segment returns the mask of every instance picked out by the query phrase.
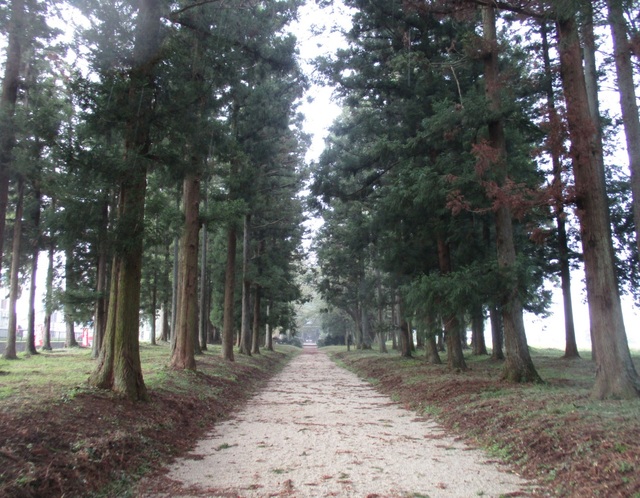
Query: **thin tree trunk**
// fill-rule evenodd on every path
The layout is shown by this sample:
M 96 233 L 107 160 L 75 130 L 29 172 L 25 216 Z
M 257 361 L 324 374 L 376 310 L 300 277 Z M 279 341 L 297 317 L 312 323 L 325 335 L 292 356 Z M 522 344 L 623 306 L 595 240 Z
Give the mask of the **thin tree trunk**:
M 183 208 L 185 218 L 183 231 L 180 243 L 179 261 L 180 267 L 180 286 L 178 294 L 178 312 L 176 322 L 175 345 L 170 362 L 170 366 L 175 369 L 182 369 L 195 370 L 196 366 L 194 351 L 198 327 L 198 296 L 197 292 L 199 235 L 200 223 L 199 218 L 200 178 L 198 174 L 188 172 L 184 181 Z
M 98 358 L 105 332 L 106 324 L 108 289 L 107 285 L 108 263 L 108 241 L 109 207 L 108 194 L 105 194 L 101 208 L 101 223 L 98 243 L 98 247 L 96 279 L 96 286 L 97 298 L 95 308 L 94 333 L 92 347 L 92 358 Z
M 149 319 L 150 319 L 150 345 L 156 345 L 156 321 L 158 280 L 158 273 L 157 268 L 154 268 L 153 275 L 151 302 L 151 307 Z
M 463 371 L 467 369 L 462 348 L 462 343 L 460 335 L 460 323 L 455 313 L 447 313 L 444 318 L 444 327 L 447 345 L 447 364 L 449 368 Z M 449 248 L 441 234 L 438 234 L 437 240 L 438 250 L 439 267 L 441 275 L 446 275 L 450 273 L 452 268 Z
M 207 350 L 207 345 L 209 333 L 209 312 L 210 292 L 208 279 L 207 264 L 208 239 L 207 226 L 206 221 L 202 227 L 201 249 L 200 262 L 200 312 L 199 327 L 200 347 L 202 351 Z M 204 210 L 206 213 L 208 208 L 208 203 L 205 185 Z
M 502 315 L 497 306 L 492 306 L 490 309 L 490 319 L 492 338 L 492 354 L 491 356 L 492 360 L 501 361 L 505 359 L 503 350 L 504 334 L 503 332 Z
M 636 235 L 636 247 L 640 255 L 640 122 L 633 73 L 633 68 L 631 60 L 631 50 L 627 34 L 627 25 L 624 17 L 623 4 L 621 0 L 608 0 L 609 22 L 611 28 L 618 87 L 622 117 L 624 126 L 631 179 L 631 185 L 633 197 L 633 213 Z
M 74 274 L 73 262 L 74 260 L 72 248 L 66 248 L 65 253 L 65 293 L 64 314 L 66 335 L 65 336 L 65 348 L 79 347 L 79 345 L 75 336 L 75 320 L 73 307 L 70 301 L 70 297 L 75 289 L 76 287 L 76 280 Z
M 52 350 L 51 343 L 51 321 L 53 310 L 53 289 L 54 267 L 55 244 L 50 235 L 48 254 L 48 264 L 46 280 L 45 309 L 45 315 L 43 329 L 43 341 L 42 350 L 48 351 Z M 52 202 L 52 207 L 55 203 L 55 198 Z
M 179 274 L 179 253 L 180 239 L 176 236 L 173 242 L 173 256 L 172 279 L 172 292 L 171 313 L 171 317 L 169 339 L 171 342 L 173 348 L 175 337 L 176 325 L 176 321 L 178 313 L 178 298 L 180 285 L 179 282 L 180 275 Z
M 486 346 L 484 331 L 485 316 L 482 305 L 478 305 L 473 307 L 472 316 L 472 346 L 473 344 L 472 354 L 477 356 L 482 355 L 489 355 Z
M 5 350 L 3 354 L 3 359 L 17 359 L 16 339 L 17 327 L 16 305 L 19 293 L 19 275 L 21 243 L 22 223 L 24 196 L 24 179 L 21 175 L 18 180 L 17 189 L 17 202 L 13 234 L 12 257 L 12 262 L 10 272 L 9 316 L 8 327 L 8 335 Z
M 7 28 L 8 33 L 7 48 L 7 54 L 4 77 L 2 83 L 2 93 L 0 97 L 0 269 L 2 268 L 4 243 L 5 223 L 7 212 L 9 185 L 9 176 L 13 161 L 13 150 L 15 142 L 15 132 L 14 119 L 20 76 L 20 71 L 23 48 L 21 42 L 25 32 L 25 0 L 12 0 L 11 5 L 11 16 Z
M 234 311 L 235 289 L 235 270 L 236 248 L 236 228 L 232 223 L 227 230 L 227 259 L 225 277 L 225 288 L 223 318 L 222 345 L 222 355 L 225 360 L 234 361 L 234 354 L 233 350 L 234 342 Z
M 408 322 L 405 317 L 403 304 L 402 300 L 399 296 L 398 301 L 398 309 L 399 331 L 399 339 L 400 353 L 401 357 L 408 358 L 412 357 L 410 340 L 409 335 L 409 326 Z
M 241 335 L 239 353 L 244 354 L 251 355 L 251 341 L 250 312 L 250 304 L 251 284 L 248 273 L 249 269 L 249 254 L 251 233 L 250 232 L 250 226 L 251 214 L 246 214 L 244 218 L 243 252 L 242 263 L 242 273 L 243 277 L 242 284 Z
M 553 76 L 549 54 L 548 31 L 546 21 L 541 24 L 542 45 L 545 73 L 545 81 L 544 85 L 547 96 L 551 134 L 549 151 L 552 157 L 554 204 L 553 208 L 556 221 L 558 236 L 558 248 L 559 268 L 563 301 L 565 332 L 565 351 L 564 358 L 575 358 L 579 357 L 576 339 L 571 294 L 571 280 L 569 260 L 569 254 L 564 205 L 564 183 L 562 177 L 562 164 L 560 156 L 562 148 L 562 138 L 559 131 L 560 127 L 560 118 L 557 113 L 555 97 L 553 89 Z
M 273 342 L 269 322 L 270 311 L 272 304 L 271 299 L 267 305 L 266 312 L 266 321 L 265 328 L 266 332 L 265 347 L 268 351 L 273 351 Z
M 439 355 L 436 340 L 436 335 L 438 334 L 439 328 L 436 321 L 432 315 L 427 316 L 426 333 L 425 356 L 428 363 L 435 364 L 441 364 L 442 362 Z
M 27 329 L 26 352 L 32 355 L 38 354 L 35 343 L 35 304 L 37 284 L 37 280 L 38 260 L 40 252 L 40 226 L 41 204 L 41 192 L 37 183 L 34 187 L 35 204 L 32 218 L 36 234 L 32 242 L 32 263 L 30 281 L 29 308 L 29 312 Z
M 594 399 L 617 398 L 637 398 L 640 394 L 640 380 L 632 362 L 627 340 L 614 266 L 614 256 L 605 187 L 599 161 L 602 151 L 595 125 L 589 112 L 587 93 L 582 69 L 579 38 L 574 17 L 557 21 L 562 82 L 567 108 L 568 124 L 574 168 L 577 212 L 580 223 L 590 320 L 596 355 L 596 381 L 591 394 Z
M 502 307 L 506 353 L 506 360 L 503 372 L 503 378 L 515 382 L 537 382 L 541 380 L 532 362 L 527 344 L 523 316 L 523 309 L 519 294 L 518 284 L 516 281 L 507 292 Z M 496 116 L 500 116 L 500 83 L 498 63 L 495 11 L 494 6 L 486 6 L 482 8 L 483 18 L 483 37 L 488 48 L 484 58 L 485 92 L 491 109 Z M 513 233 L 513 221 L 510 207 L 505 203 L 501 203 L 495 211 L 496 236 L 496 250 L 500 269 L 507 272 L 513 272 L 516 268 L 516 254 Z M 501 117 L 495 117 L 488 122 L 490 146 L 498 153 L 492 168 L 502 183 L 507 178 L 506 163 L 506 146 L 503 123 Z
M 377 308 L 378 316 L 377 333 L 377 337 L 379 348 L 379 353 L 387 353 L 386 340 L 384 329 L 383 320 L 383 311 L 384 313 L 383 298 L 382 286 L 380 272 L 378 269 L 377 274 L 377 289 L 378 299 Z
M 168 280 L 163 278 L 163 286 L 162 318 L 160 341 L 167 342 L 170 340 L 170 315 L 169 308 L 170 310 L 169 295 L 174 294 L 168 292 Z M 166 270 L 168 271 L 167 265 L 170 260 L 170 244 L 165 244 L 165 252 L 164 265 Z
M 252 339 L 251 354 L 260 354 L 259 346 L 260 326 L 260 318 L 261 296 L 261 288 L 257 283 L 254 288 L 253 313 Z

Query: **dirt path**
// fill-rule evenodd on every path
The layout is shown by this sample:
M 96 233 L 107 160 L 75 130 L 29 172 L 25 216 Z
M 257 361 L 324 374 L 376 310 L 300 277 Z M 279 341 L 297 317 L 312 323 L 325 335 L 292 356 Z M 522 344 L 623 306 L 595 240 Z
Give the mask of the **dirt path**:
M 338 367 L 322 353 L 312 349 L 298 356 L 232 419 L 218 425 L 210 436 L 200 442 L 190 456 L 174 463 L 160 481 L 142 483 L 143 496 L 154 497 L 232 496 L 253 497 L 293 496 L 298 497 L 340 496 L 367 497 L 453 497 L 498 496 L 510 493 L 520 496 L 526 495 L 527 483 L 489 461 L 484 453 L 471 449 L 445 434 L 436 423 L 416 418 L 415 414 L 403 409 L 351 373 Z

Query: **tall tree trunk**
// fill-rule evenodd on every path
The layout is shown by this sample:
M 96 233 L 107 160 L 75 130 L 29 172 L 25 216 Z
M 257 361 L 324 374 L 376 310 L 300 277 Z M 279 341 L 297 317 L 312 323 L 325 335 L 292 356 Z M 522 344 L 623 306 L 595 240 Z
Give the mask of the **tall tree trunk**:
M 379 349 L 379 353 L 387 353 L 386 339 L 385 335 L 383 322 L 384 314 L 383 298 L 382 285 L 380 272 L 378 269 L 377 274 L 377 293 L 378 297 L 377 308 L 378 317 L 377 330 L 377 337 Z
M 147 391 L 143 380 L 139 351 L 139 328 L 140 286 L 143 250 L 144 212 L 146 188 L 147 158 L 150 148 L 150 127 L 153 111 L 153 95 L 155 62 L 160 45 L 160 18 L 161 12 L 159 0 L 139 0 L 133 56 L 134 63 L 129 76 L 129 90 L 128 103 L 129 115 L 125 135 L 125 160 L 127 167 L 120 184 L 114 265 L 114 278 L 111 283 L 112 289 L 109 306 L 108 323 L 104 346 L 113 348 L 110 355 L 101 355 L 98 367 L 91 380 L 94 385 L 107 387 L 131 400 L 147 400 Z
M 484 332 L 485 314 L 481 305 L 475 305 L 472 310 L 472 343 L 473 347 L 472 351 L 473 355 L 488 355 L 486 345 Z
M 66 334 L 65 337 L 65 348 L 79 347 L 75 334 L 75 311 L 73 306 L 71 297 L 77 286 L 73 265 L 74 260 L 73 251 L 71 248 L 65 248 L 65 291 L 64 314 Z
M 483 18 L 483 35 L 487 48 L 484 59 L 485 93 L 491 109 L 497 115 L 488 123 L 489 133 L 489 144 L 496 152 L 497 157 L 492 168 L 501 182 L 507 178 L 506 147 L 503 122 L 500 116 L 501 105 L 500 100 L 500 82 L 498 62 L 495 10 L 493 6 L 482 7 Z M 541 380 L 534 366 L 529 353 L 524 326 L 523 309 L 519 294 L 518 284 L 516 281 L 507 292 L 502 305 L 506 354 L 506 360 L 503 372 L 503 378 L 515 382 L 537 382 Z M 510 207 L 505 203 L 500 203 L 495 212 L 496 236 L 496 248 L 499 268 L 507 273 L 516 271 L 516 254 L 513 233 L 513 221 Z
M 94 333 L 92 347 L 92 358 L 98 358 L 105 332 L 106 324 L 108 290 L 107 283 L 109 253 L 108 242 L 109 206 L 108 194 L 105 195 L 101 205 L 101 222 L 100 231 L 98 237 L 97 252 L 96 288 L 97 296 L 95 308 Z
M 562 177 L 562 164 L 560 156 L 562 148 L 562 137 L 560 133 L 560 118 L 557 113 L 556 102 L 553 86 L 553 75 L 549 53 L 548 30 L 546 22 L 541 23 L 542 47 L 545 72 L 545 81 L 544 85 L 547 97 L 547 103 L 549 110 L 549 119 L 552 136 L 549 141 L 549 150 L 552 159 L 554 204 L 553 208 L 556 222 L 558 237 L 558 249 L 559 269 L 563 302 L 565 330 L 565 351 L 564 358 L 579 358 L 576 338 L 572 304 L 569 254 L 564 205 L 564 183 Z
M 406 320 L 405 315 L 403 303 L 401 296 L 398 299 L 398 309 L 399 331 L 399 339 L 400 353 L 401 357 L 407 358 L 411 358 L 412 356 L 410 339 L 409 335 L 410 333 L 408 321 Z
M 463 353 L 460 332 L 461 327 L 458 319 L 455 313 L 447 313 L 444 318 L 444 325 L 447 347 L 447 364 L 450 369 L 462 370 L 466 370 L 467 368 Z M 452 268 L 449 248 L 441 234 L 438 234 L 437 238 L 439 267 L 441 275 L 446 275 L 450 273 Z
M 26 352 L 32 355 L 38 354 L 35 343 L 35 304 L 37 284 L 37 280 L 38 260 L 40 252 L 40 238 L 41 193 L 37 180 L 34 189 L 35 204 L 32 216 L 32 220 L 35 230 L 35 235 L 32 242 L 31 267 L 28 321 L 27 329 Z
M 435 364 L 441 364 L 442 362 L 438 353 L 438 349 L 436 341 L 436 336 L 439 332 L 439 328 L 435 319 L 432 315 L 428 315 L 426 319 L 426 333 L 425 356 L 428 363 Z
M 158 273 L 157 268 L 154 268 L 153 275 L 152 287 L 151 292 L 151 307 L 149 315 L 150 325 L 150 345 L 156 345 L 156 318 L 157 305 L 158 283 Z
M 608 0 L 609 22 L 611 28 L 618 87 L 622 117 L 624 126 L 631 179 L 631 183 L 633 198 L 633 217 L 635 225 L 637 250 L 640 255 L 640 122 L 633 75 L 633 68 L 631 60 L 631 50 L 627 34 L 627 25 L 624 17 L 623 4 L 622 0 Z
M 504 336 L 502 320 L 502 314 L 497 306 L 493 305 L 490 309 L 490 319 L 492 338 L 492 353 L 491 358 L 492 360 L 501 361 L 505 359 L 503 350 Z
M 562 82 L 567 108 L 568 125 L 571 142 L 571 154 L 573 158 L 577 211 L 580 224 L 590 321 L 596 355 L 596 381 L 591 394 L 594 399 L 617 398 L 637 398 L 640 394 L 640 380 L 632 362 L 627 340 L 614 266 L 614 256 L 603 174 L 599 169 L 599 158 L 602 152 L 595 125 L 589 112 L 587 93 L 582 69 L 579 38 L 574 16 L 557 21 Z
M 222 355 L 225 360 L 234 361 L 234 354 L 233 350 L 234 342 L 234 311 L 235 289 L 235 279 L 236 239 L 236 228 L 232 223 L 227 230 L 227 259 L 225 277 L 225 287 L 223 317 L 222 346 Z
M 266 336 L 265 343 L 265 348 L 269 351 L 273 351 L 273 342 L 269 322 L 270 310 L 272 305 L 272 301 L 270 300 L 267 305 L 266 312 L 266 317 L 265 332 Z
M 169 279 L 163 279 L 162 306 L 162 317 L 160 341 L 167 342 L 170 340 L 170 309 L 169 296 L 173 294 L 171 291 L 170 293 L 168 287 Z M 170 260 L 170 245 L 168 242 L 165 246 L 164 266 L 168 274 L 168 264 Z
M 17 189 L 17 200 L 13 234 L 12 257 L 12 262 L 10 272 L 9 316 L 6 348 L 3 354 L 3 359 L 17 359 L 16 338 L 18 324 L 17 323 L 16 306 L 19 293 L 19 273 L 21 244 L 22 222 L 25 184 L 24 179 L 21 175 L 18 180 Z
M 207 350 L 207 346 L 209 333 L 209 315 L 210 291 L 208 278 L 207 265 L 208 240 L 207 225 L 204 221 L 202 229 L 200 265 L 200 302 L 199 329 L 200 349 L 203 351 Z M 205 184 L 204 205 L 204 211 L 207 212 L 208 206 L 207 190 Z
M 243 252 L 242 263 L 242 274 L 243 278 L 242 283 L 241 336 L 239 353 L 244 354 L 251 355 L 251 341 L 250 310 L 250 305 L 251 283 L 249 279 L 249 255 L 251 234 L 250 227 L 251 214 L 246 214 L 244 218 Z
M 179 261 L 180 286 L 178 294 L 178 305 L 175 336 L 175 348 L 173 349 L 170 366 L 175 369 L 184 369 L 195 370 L 196 366 L 194 351 L 198 327 L 198 301 L 197 297 L 199 233 L 200 226 L 199 213 L 200 189 L 200 176 L 195 173 L 187 173 L 184 182 L 183 207 L 185 220 L 180 244 Z
M 0 97 L 0 271 L 2 267 L 4 242 L 5 224 L 7 210 L 9 186 L 9 175 L 13 161 L 12 156 L 15 140 L 14 116 L 19 84 L 26 16 L 24 0 L 12 0 L 11 5 L 11 14 L 7 29 L 8 33 L 7 48 L 7 56 L 5 66 L 5 72 L 2 84 L 2 93 Z
M 260 319 L 261 297 L 261 289 L 260 285 L 256 284 L 254 288 L 253 311 L 252 341 L 251 352 L 253 354 L 260 354 L 259 346 L 260 326 Z
M 48 264 L 46 280 L 46 286 L 44 303 L 45 311 L 45 315 L 43 329 L 43 342 L 42 349 L 46 351 L 52 350 L 51 343 L 51 320 L 53 312 L 53 290 L 54 268 L 55 244 L 50 234 L 48 252 Z M 55 203 L 55 198 L 52 202 L 52 210 Z
M 172 292 L 171 315 L 169 338 L 173 349 L 175 339 L 176 323 L 178 312 L 178 298 L 180 285 L 179 280 L 180 277 L 179 272 L 179 255 L 180 239 L 176 236 L 173 242 L 173 255 L 172 278 Z

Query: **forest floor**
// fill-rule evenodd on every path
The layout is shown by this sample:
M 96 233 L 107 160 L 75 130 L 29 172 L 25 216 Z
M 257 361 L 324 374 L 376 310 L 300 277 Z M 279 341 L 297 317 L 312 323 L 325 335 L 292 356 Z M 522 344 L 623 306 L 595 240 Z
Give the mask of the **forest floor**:
M 253 393 L 262 393 L 265 385 L 299 350 L 278 345 L 278 352 L 249 357 L 237 355 L 235 363 L 221 362 L 218 347 L 198 358 L 198 373 L 169 371 L 167 346 L 142 346 L 143 371 L 151 400 L 145 403 L 132 403 L 115 398 L 108 393 L 88 388 L 85 381 L 95 365 L 86 350 L 63 350 L 10 362 L 0 359 L 0 497 L 135 497 L 148 493 L 171 495 L 176 482 L 164 475 L 184 457 L 197 461 L 205 455 L 195 444 L 233 419 Z M 447 454 L 463 442 L 486 450 L 489 460 L 506 463 L 515 474 L 538 485 L 534 488 L 520 487 L 510 495 L 640 497 L 640 401 L 593 401 L 588 398 L 595 371 L 590 360 L 562 360 L 558 351 L 532 351 L 534 362 L 546 383 L 541 385 L 513 385 L 500 381 L 501 365 L 483 357 L 467 357 L 469 372 L 449 372 L 445 366 L 428 365 L 421 356 L 406 361 L 393 352 L 383 355 L 370 351 L 346 351 L 342 348 L 326 348 L 333 358 L 373 384 L 378 402 L 381 394 L 392 397 L 386 408 L 404 407 L 414 412 L 405 421 L 429 419 L 442 425 L 445 430 L 425 439 L 424 434 L 403 438 L 419 447 L 435 440 Z M 306 481 L 308 490 L 334 484 L 342 491 L 358 485 L 358 469 L 324 474 L 326 479 Z M 304 496 L 290 479 L 291 466 L 282 465 L 264 472 L 279 483 L 278 496 Z M 309 402 L 287 403 L 287 385 L 299 385 L 293 373 L 277 384 L 276 394 L 283 397 L 284 414 L 308 408 Z M 309 435 L 315 427 L 311 414 L 300 413 L 308 425 L 294 424 L 285 416 L 273 423 L 295 435 Z M 451 483 L 467 477 L 452 463 L 452 477 L 438 481 L 431 496 L 456 496 Z M 385 415 L 367 423 L 374 438 L 384 439 L 393 425 Z M 336 384 L 347 398 L 364 392 L 365 387 L 354 387 L 351 380 Z M 227 439 L 218 442 L 210 453 L 220 455 L 238 449 Z M 337 463 L 359 465 L 348 448 L 334 457 Z M 254 448 L 270 450 L 271 441 L 263 437 Z M 255 496 L 263 496 L 259 483 L 248 482 Z M 297 462 L 304 458 L 305 449 L 293 454 Z M 475 493 L 486 496 L 493 492 L 488 487 Z M 411 486 L 414 497 L 426 496 Z M 397 473 L 388 480 L 402 483 Z
M 0 496 L 4 498 L 117 497 L 134 496 L 132 486 L 139 478 L 191 449 L 194 443 L 211 429 L 215 423 L 229 416 L 301 350 L 288 346 L 277 346 L 278 352 L 267 352 L 249 357 L 238 354 L 234 363 L 221 361 L 219 347 L 210 347 L 210 351 L 196 357 L 198 372 L 174 371 L 168 369 L 169 349 L 166 345 L 141 346 L 143 373 L 150 397 L 149 402 L 131 402 L 117 398 L 105 391 L 90 388 L 85 381 L 96 366 L 87 349 L 60 350 L 10 361 L 0 359 Z
M 413 359 L 401 359 L 396 353 L 382 354 L 371 351 L 352 351 L 348 353 L 342 348 L 330 348 L 334 359 L 375 385 L 377 390 L 390 396 L 398 403 L 422 416 L 429 416 L 444 426 L 449 433 L 459 435 L 471 444 L 487 449 L 493 457 L 510 464 L 511 468 L 524 478 L 538 482 L 538 495 L 578 497 L 623 497 L 640 498 L 640 401 L 594 401 L 588 397 L 595 378 L 595 365 L 590 359 L 590 353 L 583 353 L 583 359 L 561 359 L 562 351 L 530 349 L 534 362 L 545 383 L 534 385 L 519 385 L 500 381 L 502 364 L 487 357 L 466 357 L 469 370 L 465 372 L 450 372 L 445 365 L 429 365 L 418 351 Z M 635 354 L 636 370 L 640 372 L 640 358 Z

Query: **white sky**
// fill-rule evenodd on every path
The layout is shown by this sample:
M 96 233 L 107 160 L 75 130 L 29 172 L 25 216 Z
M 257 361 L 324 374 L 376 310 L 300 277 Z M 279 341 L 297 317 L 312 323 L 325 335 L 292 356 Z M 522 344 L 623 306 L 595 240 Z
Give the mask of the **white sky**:
M 305 71 L 314 79 L 313 59 L 320 56 L 334 53 L 344 43 L 341 31 L 349 28 L 351 20 L 350 15 L 345 7 L 337 0 L 333 6 L 323 9 L 319 8 L 313 0 L 308 0 L 307 4 L 299 10 L 299 21 L 293 25 L 292 30 L 298 38 L 300 54 Z M 304 130 L 312 136 L 312 143 L 306 156 L 306 161 L 310 162 L 318 158 L 324 147 L 324 140 L 327 135 L 327 131 L 340 112 L 340 108 L 332 99 L 332 89 L 313 83 L 300 110 L 306 117 Z

